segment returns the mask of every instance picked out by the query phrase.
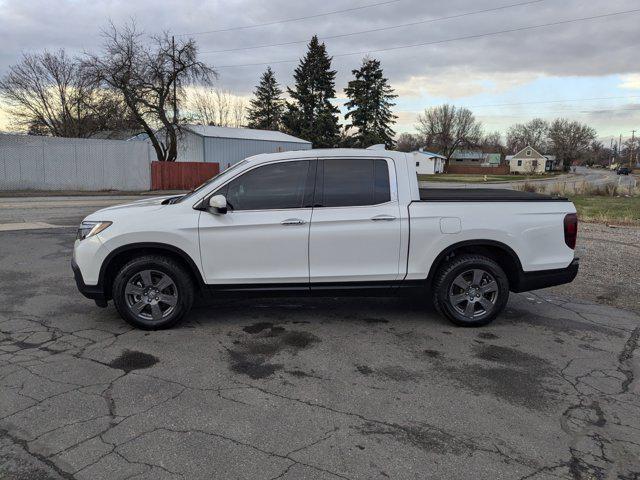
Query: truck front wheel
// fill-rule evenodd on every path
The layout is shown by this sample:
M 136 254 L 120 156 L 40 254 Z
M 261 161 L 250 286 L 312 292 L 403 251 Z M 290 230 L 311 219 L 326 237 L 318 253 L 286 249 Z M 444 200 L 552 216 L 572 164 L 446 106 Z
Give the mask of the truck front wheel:
M 456 325 L 468 327 L 475 327 L 489 324 L 504 308 L 508 300 L 509 292 L 508 278 L 502 268 L 493 260 L 482 255 L 464 254 L 453 258 L 442 266 L 437 272 L 434 283 L 433 300 L 436 309 Z
M 152 330 L 168 328 L 179 322 L 190 311 L 194 298 L 194 286 L 191 277 L 183 267 L 172 259 L 158 255 L 146 255 L 129 261 L 121 268 L 114 279 L 112 291 L 114 303 L 118 312 L 122 318 L 132 325 L 142 329 Z

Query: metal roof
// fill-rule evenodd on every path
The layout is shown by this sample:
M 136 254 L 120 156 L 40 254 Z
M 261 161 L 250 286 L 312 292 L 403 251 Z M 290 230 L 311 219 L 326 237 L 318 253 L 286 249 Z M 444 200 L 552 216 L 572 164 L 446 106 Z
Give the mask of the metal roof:
M 277 131 L 227 127 L 200 125 L 185 125 L 184 128 L 198 135 L 205 137 L 230 138 L 238 139 L 257 140 L 277 142 L 299 143 L 310 144 L 311 142 Z
M 437 158 L 446 160 L 446 157 L 439 154 L 424 150 L 418 150 L 411 153 L 419 153 L 427 156 L 431 158 Z

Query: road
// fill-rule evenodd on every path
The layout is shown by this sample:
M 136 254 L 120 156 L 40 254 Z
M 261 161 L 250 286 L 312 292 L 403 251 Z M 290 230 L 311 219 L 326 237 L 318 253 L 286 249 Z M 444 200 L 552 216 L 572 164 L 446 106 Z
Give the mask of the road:
M 638 181 L 635 175 L 619 176 L 613 171 L 602 169 L 591 169 L 584 167 L 577 167 L 575 174 L 571 174 L 540 180 L 532 180 L 527 183 L 542 183 L 552 189 L 562 184 L 566 184 L 570 188 L 580 184 L 584 182 L 592 185 L 599 186 L 616 183 L 622 187 L 635 186 Z M 502 188 L 513 189 L 524 183 L 521 179 L 520 181 L 506 182 L 467 183 L 455 182 L 420 182 L 421 188 Z
M 483 329 L 457 329 L 425 307 L 405 299 L 324 299 L 212 300 L 198 306 L 185 324 L 169 331 L 147 332 L 130 329 L 111 307 L 102 310 L 76 292 L 69 264 L 75 227 L 16 230 L 21 224 L 13 222 L 0 237 L 0 478 L 17 479 L 287 479 L 420 479 L 424 478 L 535 479 L 639 478 L 640 474 L 640 317 L 632 312 L 542 292 L 512 295 L 505 314 Z M 93 205 L 69 204 L 72 200 L 43 199 L 19 206 L 20 215 L 6 214 L 11 208 L 0 209 L 0 218 L 75 226 Z

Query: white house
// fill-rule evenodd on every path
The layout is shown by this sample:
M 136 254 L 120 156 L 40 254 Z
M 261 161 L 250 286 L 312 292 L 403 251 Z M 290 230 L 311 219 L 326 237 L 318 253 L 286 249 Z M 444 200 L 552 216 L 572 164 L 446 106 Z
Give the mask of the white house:
M 530 174 L 542 174 L 546 171 L 557 169 L 555 156 L 545 155 L 541 154 L 531 146 L 527 146 L 515 154 L 506 157 L 506 159 L 509 163 L 511 173 Z
M 413 152 L 417 174 L 430 174 L 443 173 L 445 167 L 446 157 L 441 155 L 420 149 L 419 151 Z

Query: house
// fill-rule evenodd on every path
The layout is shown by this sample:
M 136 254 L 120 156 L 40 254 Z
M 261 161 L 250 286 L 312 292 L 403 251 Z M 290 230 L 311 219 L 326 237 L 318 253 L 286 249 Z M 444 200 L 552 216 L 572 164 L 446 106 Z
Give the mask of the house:
M 501 164 L 502 155 L 499 153 L 486 153 L 479 150 L 455 150 L 450 159 L 450 165 L 475 166 L 483 166 L 487 167 L 498 166 Z
M 435 174 L 444 172 L 446 157 L 441 155 L 420 149 L 419 151 L 411 152 L 414 156 L 416 169 L 417 174 Z
M 561 165 L 559 166 L 555 156 L 551 155 L 543 155 L 541 154 L 531 146 L 527 146 L 515 154 L 507 156 L 506 159 L 509 164 L 511 173 L 516 173 L 529 174 L 534 173 L 541 174 L 550 171 L 561 169 Z
M 310 150 L 313 143 L 278 131 L 199 125 L 184 125 L 182 129 L 181 137 L 179 140 L 177 161 L 206 162 L 218 162 L 221 171 L 248 157 L 256 154 L 300 150 Z M 149 140 L 144 133 L 129 140 Z

